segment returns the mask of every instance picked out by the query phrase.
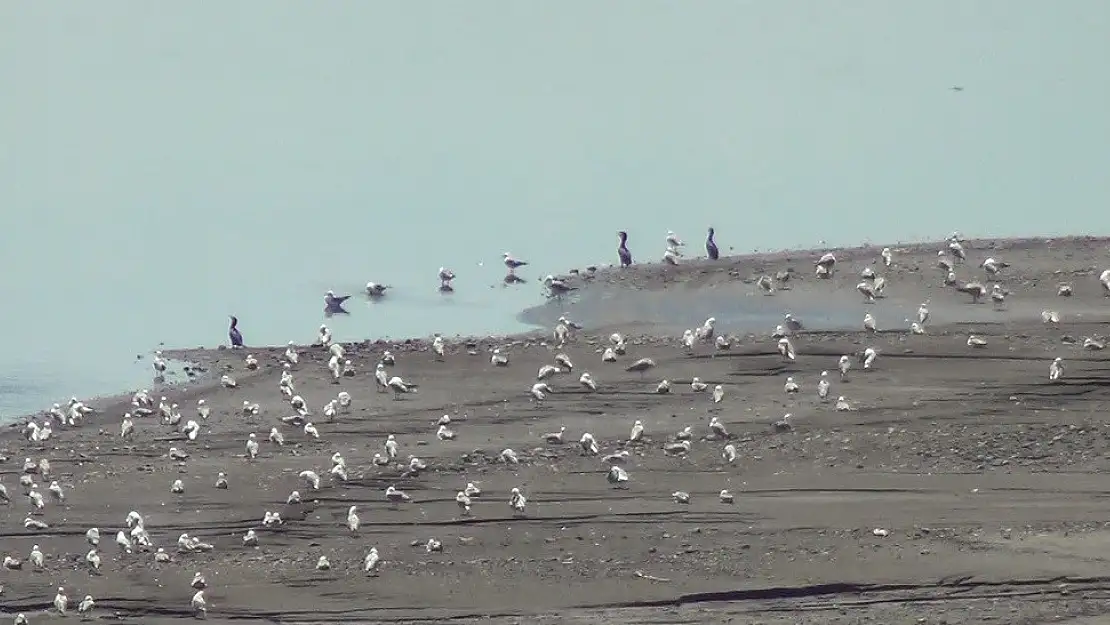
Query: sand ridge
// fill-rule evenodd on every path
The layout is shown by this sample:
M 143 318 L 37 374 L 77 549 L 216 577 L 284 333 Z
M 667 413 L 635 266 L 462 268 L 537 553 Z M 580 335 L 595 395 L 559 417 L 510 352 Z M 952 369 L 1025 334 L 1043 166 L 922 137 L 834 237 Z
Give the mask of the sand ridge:
M 718 622 L 751 623 L 1036 622 L 1051 615 L 1075 617 L 1105 614 L 1107 593 L 1105 477 L 1110 461 L 1110 431 L 1105 416 L 1110 368 L 1104 351 L 1083 350 L 1083 337 L 1102 337 L 1109 304 L 1095 278 L 1104 262 L 1105 243 L 1079 240 L 990 247 L 1012 264 L 1003 281 L 1014 293 L 1004 308 L 966 303 L 967 297 L 940 286 L 933 245 L 900 252 L 888 271 L 888 298 L 866 305 L 854 290 L 861 267 L 875 263 L 874 253 L 844 253 L 834 280 L 815 281 L 807 257 L 732 260 L 598 274 L 582 295 L 605 291 L 607 311 L 558 349 L 547 331 L 520 336 L 449 340 L 443 362 L 421 341 L 346 345 L 358 373 L 333 385 L 324 347 L 304 347 L 292 375 L 322 435 L 318 441 L 280 420 L 293 412 L 277 391 L 285 348 L 180 352 L 207 375 L 194 385 L 159 389 L 191 420 L 200 397 L 214 409 L 193 443 L 152 417 L 137 420 L 134 440 L 120 440 L 118 423 L 127 403 L 105 403 L 79 428 L 57 430 L 46 444 L 29 443 L 10 430 L 0 440 L 3 482 L 13 501 L 0 507 L 4 552 L 24 560 L 34 543 L 46 554 L 46 567 L 3 572 L 3 610 L 28 612 L 32 623 L 63 622 L 47 610 L 57 586 L 64 585 L 73 604 L 87 593 L 98 599 L 97 618 L 118 615 L 123 622 L 162 623 L 191 618 L 189 581 L 198 570 L 208 578 L 209 621 L 354 622 Z M 853 318 L 874 310 L 882 333 L 820 328 L 794 337 L 798 360 L 785 362 L 768 332 L 728 326 L 729 310 L 716 315 L 736 344 L 725 352 L 707 344 L 683 351 L 669 317 L 653 326 L 652 310 L 622 308 L 623 282 L 691 301 L 717 291 L 778 312 L 835 297 Z M 41 532 L 23 529 L 30 505 L 18 483 L 24 457 L 49 458 L 54 475 L 35 478 L 41 489 L 56 478 L 69 493 L 64 505 L 47 500 Z M 131 509 L 142 512 L 155 543 L 171 553 L 174 561 L 159 565 L 150 553 L 121 554 L 110 541 Z M 372 370 L 386 348 L 397 354 L 391 373 L 419 384 L 419 391 L 399 400 L 376 390 Z M 576 367 L 550 381 L 555 392 L 542 403 L 528 396 L 536 373 L 564 352 Z M 783 270 L 791 262 L 800 273 L 787 290 L 763 297 L 750 276 Z M 838 379 L 836 359 L 871 346 L 881 352 L 874 368 Z M 821 370 L 833 374 L 833 396 L 844 395 L 857 409 L 841 413 L 815 395 Z M 86 529 L 101 529 L 103 571 L 92 576 L 84 562 Z M 627 451 L 628 489 L 608 485 L 604 455 Z M 928 297 L 933 312 L 926 336 L 909 335 L 903 322 Z M 627 353 L 615 363 L 602 362 L 600 353 L 615 328 L 626 332 Z M 342 389 L 354 396 L 352 411 L 326 421 L 320 409 Z M 400 462 L 381 468 L 371 461 L 391 433 L 401 445 Z M 662 449 L 686 426 L 694 428 L 690 455 L 670 457 Z M 468 481 L 481 484 L 469 518 L 461 515 L 454 496 Z M 214 545 L 210 553 L 178 553 L 175 541 L 183 531 Z M 694 376 L 726 390 L 721 404 L 689 388 Z M 526 517 L 516 518 L 507 504 L 513 486 L 530 499 Z M 375 545 L 384 561 L 377 576 L 361 572 L 362 558 Z M 350 473 L 345 483 L 327 476 L 335 451 L 345 457 Z M 324 476 L 321 490 L 308 492 L 296 473 L 309 468 Z M 708 420 L 716 415 L 729 428 L 730 440 L 709 440 Z M 599 456 L 584 455 L 576 441 L 587 430 L 601 443 Z M 413 501 L 393 507 L 383 495 L 390 484 L 409 492 Z M 248 433 L 257 432 L 263 453 L 252 463 L 243 456 Z M 436 421 L 450 414 L 456 441 L 436 440 Z M 348 506 L 357 504 L 363 524 L 355 536 L 344 526 Z M 1067 372 L 1059 383 L 1048 382 L 1048 363 L 1063 356 Z M 649 439 L 641 445 L 626 441 L 634 420 L 643 421 Z M 260 527 L 264 511 L 279 512 L 286 523 L 274 530 Z M 643 356 L 658 364 L 644 376 L 624 369 Z M 494 346 L 511 355 L 510 367 L 494 367 L 488 357 Z M 590 393 L 577 383 L 581 371 L 591 371 L 600 388 Z M 223 389 L 211 379 L 226 372 L 238 379 L 237 389 Z M 770 424 L 792 412 L 794 430 L 777 433 Z M 566 427 L 565 445 L 546 444 L 542 435 Z M 260 535 L 258 548 L 243 547 L 240 537 L 251 527 Z M 429 468 L 412 476 L 403 465 L 412 454 Z M 1040 322 L 1044 308 L 1061 312 L 1059 327 Z M 258 417 L 242 416 L 243 399 L 261 403 Z M 281 448 L 265 440 L 273 425 L 287 437 Z M 972 242 L 968 261 L 977 264 L 988 247 Z M 989 342 L 975 351 L 964 343 L 972 331 Z M 721 456 L 725 444 L 735 445 L 739 459 L 730 465 Z M 181 463 L 165 457 L 172 445 L 191 454 Z M 796 397 L 782 391 L 788 375 L 803 387 Z M 1073 297 L 1056 297 L 1058 282 L 1074 283 Z M 519 453 L 519 465 L 497 459 L 505 447 Z M 567 300 L 544 312 L 580 312 Z M 257 372 L 243 368 L 247 352 L 260 359 Z M 653 392 L 663 377 L 674 385 L 669 395 Z M 230 477 L 227 491 L 213 487 L 220 471 Z M 679 489 L 692 495 L 686 506 L 670 498 Z M 305 497 L 301 505 L 284 503 L 295 488 Z M 734 505 L 718 500 L 721 488 L 736 494 Z M 328 572 L 314 569 L 322 554 L 333 564 Z M 175 479 L 185 482 L 183 495 L 169 492 Z M 442 543 L 442 552 L 426 551 L 431 537 Z M 686 328 L 704 320 L 691 312 Z

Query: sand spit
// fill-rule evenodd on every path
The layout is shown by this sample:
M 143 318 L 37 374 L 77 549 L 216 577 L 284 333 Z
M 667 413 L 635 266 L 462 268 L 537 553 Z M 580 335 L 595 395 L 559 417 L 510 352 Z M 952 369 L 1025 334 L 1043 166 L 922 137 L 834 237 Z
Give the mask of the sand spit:
M 201 426 L 195 441 L 153 416 L 136 417 L 133 439 L 119 437 L 126 402 L 104 403 L 80 427 L 56 429 L 46 442 L 29 442 L 12 429 L 0 437 L 1 479 L 12 501 L 0 504 L 3 554 L 23 561 L 21 569 L 2 571 L 0 605 L 6 613 L 26 612 L 32 624 L 64 622 L 49 609 L 58 586 L 64 586 L 73 606 L 88 593 L 98 600 L 93 616 L 152 625 L 192 619 L 193 574 L 205 575 L 209 622 L 585 622 L 766 623 L 1034 622 L 1056 616 L 1106 618 L 1107 606 L 1105 473 L 1110 470 L 1110 367 L 1106 352 L 1082 347 L 1085 337 L 1104 338 L 1110 305 L 1096 280 L 1107 261 L 1105 241 L 999 242 L 989 251 L 1009 263 L 1000 281 L 1011 293 L 1003 306 L 977 303 L 941 284 L 935 250 L 898 251 L 889 270 L 868 253 L 840 255 L 834 279 L 817 281 L 807 255 L 791 256 L 797 275 L 773 295 L 762 295 L 751 277 L 786 270 L 786 259 L 732 259 L 677 268 L 642 267 L 620 274 L 601 271 L 580 299 L 607 292 L 606 316 L 593 319 L 568 301 L 561 305 L 589 326 L 556 349 L 549 334 L 447 341 L 441 360 L 426 341 L 345 345 L 355 371 L 333 383 L 323 346 L 301 347 L 291 375 L 320 438 L 289 422 L 296 411 L 278 390 L 286 348 L 182 351 L 204 376 L 191 386 L 152 390 Z M 718 294 L 775 311 L 775 320 L 757 332 L 728 325 L 729 309 L 721 305 L 716 332 L 732 338 L 729 350 L 705 342 L 685 351 L 671 325 L 694 329 L 708 314 L 656 323 L 639 300 L 620 298 L 616 284 L 645 285 L 686 305 Z M 770 334 L 783 313 L 832 303 L 861 328 L 819 330 L 791 336 L 798 358 L 786 361 Z M 123 553 L 113 540 L 131 509 L 141 513 L 154 546 L 166 549 L 171 561 L 159 563 L 152 552 Z M 419 387 L 399 399 L 376 388 L 374 368 L 388 348 L 397 360 L 387 371 Z M 49 475 L 32 475 L 46 502 L 36 511 L 19 482 L 25 458 L 49 459 Z M 867 305 L 854 287 L 867 264 L 888 279 L 887 297 Z M 574 366 L 545 380 L 554 391 L 539 402 L 529 393 L 540 369 L 562 352 Z M 924 335 L 910 334 L 906 322 L 926 298 L 931 311 Z M 101 570 L 90 573 L 86 530 L 99 527 Z M 965 279 L 982 279 L 983 246 L 971 242 Z M 612 325 L 625 332 L 625 354 L 605 363 Z M 353 397 L 350 410 L 328 418 L 323 408 L 342 391 Z M 471 481 L 482 489 L 466 515 L 455 498 Z M 605 476 L 617 458 L 631 479 L 615 489 Z M 211 551 L 180 552 L 181 533 L 212 545 Z M 516 516 L 508 503 L 513 487 L 527 496 L 526 515 Z M 396 460 L 376 465 L 390 434 L 399 445 Z M 819 400 L 816 385 L 824 369 L 831 379 L 830 401 Z M 404 490 L 412 500 L 394 505 L 384 495 L 389 485 Z M 373 546 L 381 556 L 380 569 L 364 573 L 364 558 Z M 599 444 L 597 455 L 586 454 L 578 441 L 588 431 Z M 321 476 L 320 490 L 312 490 L 298 474 L 308 469 Z M 1065 376 L 1050 383 L 1049 363 L 1063 357 Z M 346 462 L 346 481 L 330 473 L 337 451 Z M 880 333 L 862 332 L 865 310 L 877 317 Z M 865 371 L 856 356 L 870 346 L 879 354 Z M 258 435 L 259 455 L 248 461 L 245 448 L 250 433 Z M 644 374 L 625 370 L 641 357 L 657 364 Z M 446 414 L 454 439 L 439 440 L 436 428 Z M 35 544 L 45 555 L 41 570 L 26 560 Z M 627 440 L 636 419 L 646 428 L 642 442 Z M 493 348 L 510 356 L 507 368 L 490 363 Z M 347 527 L 349 506 L 358 506 L 359 531 Z M 60 503 L 46 489 L 56 479 L 67 495 Z M 847 354 L 854 367 L 843 380 L 836 365 Z M 1060 324 L 1042 323 L 1041 310 L 1059 311 Z M 689 426 L 689 453 L 672 452 Z M 585 370 L 598 382 L 594 392 L 578 382 Z M 264 528 L 265 512 L 279 513 L 282 524 Z M 727 439 L 709 428 L 714 417 L 726 426 Z M 966 345 L 971 332 L 987 341 L 980 349 Z M 201 397 L 212 410 L 205 420 L 195 410 Z M 797 395 L 783 391 L 788 376 L 801 386 Z M 281 446 L 267 440 L 273 426 L 285 437 Z M 836 411 L 835 397 L 843 395 L 853 410 Z M 1057 296 L 1058 283 L 1071 283 L 1071 297 Z M 670 394 L 655 392 L 662 378 L 671 382 Z M 791 412 L 789 431 L 772 426 Z M 259 404 L 257 414 L 243 414 L 243 402 Z M 709 386 L 703 393 L 691 389 L 695 376 Z M 503 461 L 504 449 L 514 449 L 518 463 Z M 28 515 L 49 527 L 24 528 Z M 235 378 L 234 389 L 217 382 L 222 374 Z M 246 369 L 246 354 L 257 357 L 258 369 Z M 715 384 L 725 392 L 721 403 L 711 399 Z M 258 546 L 242 544 L 253 528 Z M 428 466 L 413 472 L 410 455 Z M 563 429 L 563 444 L 545 437 Z M 171 446 L 189 457 L 169 459 Z M 214 486 L 222 471 L 229 487 Z M 294 489 L 302 502 L 286 503 Z

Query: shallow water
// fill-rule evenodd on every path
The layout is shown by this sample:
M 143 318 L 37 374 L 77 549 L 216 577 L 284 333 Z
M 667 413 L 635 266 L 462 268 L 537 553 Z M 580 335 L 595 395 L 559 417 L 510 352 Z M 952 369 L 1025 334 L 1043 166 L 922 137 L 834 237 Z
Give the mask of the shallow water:
M 1110 84 L 1102 64 L 1110 55 L 1110 5 L 1095 0 L 898 3 L 867 0 L 851 4 L 702 2 L 695 5 L 616 0 L 599 5 L 442 6 L 432 13 L 408 3 L 334 3 L 312 7 L 244 1 L 231 13 L 221 6 L 7 3 L 0 78 L 9 88 L 0 100 L 0 289 L 5 303 L 0 361 L 0 419 L 63 399 L 137 386 L 149 378 L 149 361 L 134 358 L 163 342 L 177 347 L 225 341 L 226 315 L 238 314 L 251 344 L 309 341 L 321 319 L 323 290 L 354 292 L 369 279 L 394 284 L 397 292 L 379 307 L 353 301 L 351 317 L 329 321 L 340 338 L 518 331 L 517 311 L 541 301 L 535 278 L 577 265 L 612 261 L 616 229 L 629 229 L 637 259 L 657 259 L 669 228 L 699 245 L 705 226 L 716 225 L 723 251 L 937 238 L 957 228 L 969 235 L 1098 233 L 1110 230 L 1104 174 L 1108 164 Z M 533 263 L 521 273 L 534 281 L 512 289 L 499 288 L 501 253 L 508 250 Z M 440 264 L 458 271 L 457 295 L 441 299 L 434 290 Z

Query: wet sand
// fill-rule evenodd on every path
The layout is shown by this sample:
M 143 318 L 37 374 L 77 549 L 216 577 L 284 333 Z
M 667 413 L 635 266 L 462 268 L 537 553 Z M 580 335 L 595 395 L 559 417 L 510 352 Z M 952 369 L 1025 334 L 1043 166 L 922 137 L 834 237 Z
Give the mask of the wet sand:
M 448 341 L 446 359 L 438 362 L 425 342 L 346 345 L 358 373 L 332 384 L 323 347 L 304 347 L 292 375 L 322 436 L 317 440 L 280 420 L 293 412 L 277 391 L 284 349 L 190 350 L 178 354 L 203 370 L 205 380 L 152 392 L 179 404 L 187 421 L 200 397 L 214 409 L 194 442 L 152 418 L 137 419 L 134 440 L 119 439 L 119 420 L 128 403 L 103 400 L 81 427 L 57 430 L 47 444 L 31 444 L 13 428 L 0 438 L 3 482 L 13 501 L 0 506 L 3 552 L 24 560 L 35 543 L 46 553 L 45 567 L 1 572 L 3 611 L 28 613 L 32 624 L 64 622 L 46 610 L 60 584 L 74 605 L 87 593 L 99 600 L 94 616 L 150 625 L 192 618 L 189 581 L 197 570 L 207 576 L 208 621 L 471 623 L 944 623 L 1096 622 L 1110 612 L 1110 536 L 1106 473 L 1110 468 L 1110 366 L 1106 352 L 1082 349 L 1083 337 L 1105 335 L 1110 303 L 1096 279 L 1106 262 L 1106 240 L 971 242 L 960 278 L 983 278 L 977 263 L 989 255 L 1011 263 L 1002 282 L 1013 293 L 1003 310 L 940 286 L 935 244 L 898 250 L 889 271 L 874 261 L 879 248 L 840 252 L 836 277 L 820 282 L 811 275 L 816 254 L 796 253 L 598 272 L 583 288 L 578 304 L 563 302 L 528 315 L 572 313 L 591 323 L 558 350 L 549 334 Z M 157 564 L 151 553 L 122 554 L 111 540 L 131 509 L 142 513 L 154 542 L 172 554 L 172 563 Z M 22 528 L 31 507 L 18 482 L 24 457 L 50 459 L 53 475 L 35 478 L 47 499 L 41 531 Z M 738 344 L 725 352 L 706 344 L 684 352 L 673 329 L 698 325 L 711 313 Z M 398 357 L 390 372 L 420 386 L 401 400 L 375 390 L 373 367 L 387 347 Z M 796 362 L 783 361 L 769 332 L 788 309 L 817 330 L 795 335 Z M 556 392 L 540 403 L 528 396 L 538 369 L 560 351 L 574 360 L 574 370 L 550 381 Z M 414 454 L 429 465 L 419 476 L 371 462 L 390 433 L 400 442 L 400 461 Z M 854 289 L 861 268 L 872 264 L 888 279 L 888 297 L 867 305 Z M 836 360 L 870 346 L 881 352 L 873 370 L 855 369 L 841 382 Z M 628 488 L 610 488 L 602 455 L 627 450 Z M 816 397 L 820 371 L 831 371 L 833 396 L 844 395 L 858 409 L 841 413 Z M 753 279 L 793 266 L 799 273 L 773 297 L 760 294 Z M 882 332 L 870 335 L 815 312 L 830 304 L 859 327 L 865 311 L 873 311 Z M 102 574 L 88 572 L 84 532 L 96 525 L 102 532 Z M 707 440 L 712 415 L 725 422 L 739 458 L 731 465 L 722 459 L 723 440 Z M 629 349 L 615 364 L 602 362 L 600 351 L 614 328 L 625 332 Z M 910 335 L 904 322 L 927 297 L 932 311 L 927 336 Z M 687 425 L 695 436 L 688 457 L 667 456 L 662 447 Z M 350 411 L 329 422 L 320 409 L 342 389 L 355 398 Z M 183 531 L 215 545 L 210 553 L 179 553 L 175 542 Z M 467 482 L 481 483 L 470 517 L 462 517 L 454 499 Z M 695 376 L 726 391 L 721 404 L 689 387 Z M 513 486 L 528 496 L 527 516 L 515 518 L 507 502 Z M 344 455 L 350 472 L 346 483 L 327 476 L 334 452 Z M 373 545 L 384 561 L 377 576 L 363 573 L 361 560 Z M 588 430 L 601 444 L 600 456 L 584 456 L 576 441 Z M 308 468 L 323 476 L 322 489 L 310 492 L 296 474 Z M 383 495 L 390 484 L 408 492 L 413 501 L 393 507 Z M 455 441 L 436 440 L 436 420 L 450 414 Z M 657 367 L 642 376 L 624 368 L 642 356 L 655 359 Z M 1061 382 L 1048 381 L 1048 364 L 1059 355 L 1068 367 Z M 348 506 L 357 505 L 363 524 L 356 535 L 344 525 Z M 55 478 L 69 493 L 64 503 L 51 501 L 44 488 Z M 493 367 L 488 355 L 495 346 L 511 355 L 509 368 Z M 252 431 L 260 437 L 260 457 L 246 460 L 245 442 Z M 260 527 L 265 511 L 280 512 L 285 524 L 273 530 Z M 636 418 L 646 425 L 646 443 L 626 442 Z M 223 389 L 211 379 L 226 372 L 238 379 L 238 389 Z M 794 430 L 776 433 L 770 424 L 790 412 Z M 767 310 L 769 322 L 754 333 L 751 309 Z M 546 444 L 542 435 L 566 427 L 565 444 Z M 258 548 L 244 547 L 240 538 L 251 527 L 260 535 Z M 589 369 L 600 388 L 589 393 L 577 379 Z M 241 416 L 244 399 L 262 404 L 258 417 Z M 265 441 L 275 424 L 287 438 L 283 447 Z M 988 339 L 982 350 L 966 346 L 968 331 Z M 1058 327 L 1040 322 L 1044 309 L 1060 311 Z M 191 454 L 181 463 L 165 457 L 171 445 Z M 505 447 L 519 453 L 519 465 L 497 460 Z M 783 393 L 788 375 L 802 384 L 798 396 Z M 262 362 L 254 373 L 243 368 L 247 352 Z M 670 395 L 653 392 L 663 377 L 674 384 Z M 1056 296 L 1060 281 L 1073 284 L 1073 297 Z M 292 489 L 303 493 L 303 505 L 285 505 Z M 227 491 L 213 487 L 220 471 L 230 477 Z M 678 489 L 691 493 L 689 505 L 672 501 Z M 722 488 L 736 494 L 731 506 L 718 500 Z M 314 569 L 320 555 L 330 558 L 331 571 Z M 442 542 L 442 552 L 426 552 L 431 537 Z M 169 492 L 175 479 L 185 482 L 184 495 Z

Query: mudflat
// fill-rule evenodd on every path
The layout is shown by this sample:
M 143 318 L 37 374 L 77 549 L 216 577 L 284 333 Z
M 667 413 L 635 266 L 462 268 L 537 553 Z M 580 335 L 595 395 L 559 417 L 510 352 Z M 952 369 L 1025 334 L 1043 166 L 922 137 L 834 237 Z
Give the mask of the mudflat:
M 307 435 L 279 386 L 286 348 L 187 350 L 175 354 L 200 374 L 194 383 L 151 388 L 201 428 L 195 441 L 153 416 L 135 417 L 132 437 L 120 438 L 120 417 L 131 409 L 130 397 L 89 401 L 98 409 L 73 428 L 55 425 L 48 441 L 27 441 L 21 425 L 3 433 L 1 479 L 11 500 L 0 505 L 1 549 L 23 567 L 0 572 L 4 613 L 25 613 L 32 624 L 65 622 L 50 605 L 61 585 L 73 609 L 86 594 L 98 602 L 90 617 L 151 625 L 193 618 L 191 580 L 198 571 L 206 578 L 207 619 L 212 622 L 485 623 L 1095 623 L 1110 613 L 1110 479 L 1110 365 L 1102 344 L 1110 303 L 1097 276 L 1109 266 L 1106 239 L 967 241 L 967 260 L 953 267 L 958 279 L 998 282 L 1010 293 L 1003 303 L 979 302 L 943 284 L 936 244 L 895 247 L 890 268 L 872 247 L 840 251 L 832 279 L 816 280 L 812 265 L 824 250 L 599 271 L 579 281 L 581 300 L 604 296 L 561 347 L 548 330 L 523 336 L 448 339 L 442 358 L 424 340 L 343 345 L 355 372 L 333 381 L 325 346 L 301 346 L 290 372 L 320 438 Z M 122 551 L 113 540 L 131 510 L 141 513 L 151 540 L 171 557 L 158 563 L 152 550 Z M 731 345 L 722 350 L 711 339 L 686 349 L 673 326 L 698 327 L 710 313 Z M 419 387 L 404 395 L 378 389 L 373 372 L 386 349 L 396 356 L 387 372 Z M 19 482 L 25 459 L 49 459 L 49 475 L 32 474 L 45 506 L 37 510 Z M 797 357 L 785 359 L 772 332 L 788 310 L 808 327 L 789 336 Z M 574 363 L 546 380 L 552 390 L 540 401 L 530 393 L 541 368 L 559 353 Z M 855 287 L 865 266 L 886 278 L 885 296 L 867 304 Z M 728 323 L 753 309 L 775 312 L 760 331 Z M 90 527 L 101 530 L 99 572 L 86 563 Z M 755 281 L 790 268 L 797 271 L 767 296 Z M 342 391 L 352 396 L 351 407 L 329 419 L 322 408 Z M 602 360 L 612 332 L 622 332 L 624 351 L 613 363 Z M 469 482 L 481 488 L 467 515 L 455 497 Z M 931 313 L 920 336 L 908 330 L 925 300 Z M 195 552 L 178 549 L 183 532 L 213 548 Z M 553 317 L 576 308 L 568 299 L 536 313 Z M 390 434 L 398 444 L 396 459 L 377 464 Z M 615 487 L 606 476 L 615 461 L 630 478 Z M 988 257 L 1010 264 L 992 277 L 979 264 Z M 528 499 L 522 515 L 509 506 L 513 487 Z M 437 425 L 446 414 L 454 440 L 439 440 Z M 336 452 L 344 458 L 346 480 L 330 473 Z M 830 398 L 817 397 L 821 371 L 828 371 Z M 374 547 L 381 565 L 367 574 L 363 560 Z M 625 370 L 641 357 L 656 363 L 644 373 Z M 384 493 L 392 485 L 411 500 L 392 504 Z M 878 355 L 866 370 L 857 355 L 870 346 Z M 1048 367 L 1059 356 L 1065 373 L 1051 382 Z M 689 452 L 670 449 L 689 427 Z M 35 544 L 45 555 L 41 569 L 27 559 Z M 307 469 L 321 476 L 318 490 L 299 476 Z M 579 442 L 588 431 L 599 445 L 595 455 Z M 260 442 L 257 458 L 245 454 L 250 433 Z M 362 521 L 353 533 L 346 522 L 351 505 Z M 60 502 L 46 490 L 55 479 L 66 494 Z M 493 348 L 508 356 L 508 367 L 491 363 Z M 867 311 L 876 319 L 877 333 L 862 330 Z M 263 527 L 266 512 L 279 513 L 281 524 Z M 645 428 L 641 440 L 628 440 L 636 420 Z M 592 391 L 578 381 L 587 370 L 598 386 Z M 853 367 L 842 377 L 837 365 L 848 354 Z M 282 446 L 267 439 L 274 426 L 284 435 Z M 196 411 L 199 398 L 212 409 L 205 420 Z M 1042 321 L 1042 311 L 1057 311 L 1059 323 Z M 226 373 L 238 383 L 227 389 L 216 380 Z M 244 415 L 243 402 L 258 403 L 258 414 Z M 243 535 L 254 529 L 258 545 L 244 545 Z M 167 456 L 171 446 L 189 455 L 178 461 Z M 800 386 L 796 394 L 784 392 L 788 376 Z M 260 362 L 256 371 L 245 368 L 247 353 Z M 692 311 L 684 325 L 676 317 L 685 305 Z M 214 486 L 220 471 L 227 475 L 227 489 Z M 789 412 L 790 429 L 773 426 Z M 48 527 L 24 528 L 28 516 Z M 715 416 L 728 434 L 710 430 Z M 968 346 L 971 333 L 986 345 Z M 835 409 L 841 395 L 851 410 Z M 302 503 L 286 503 L 295 489 Z

